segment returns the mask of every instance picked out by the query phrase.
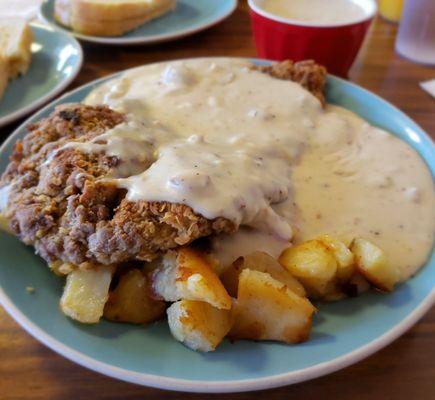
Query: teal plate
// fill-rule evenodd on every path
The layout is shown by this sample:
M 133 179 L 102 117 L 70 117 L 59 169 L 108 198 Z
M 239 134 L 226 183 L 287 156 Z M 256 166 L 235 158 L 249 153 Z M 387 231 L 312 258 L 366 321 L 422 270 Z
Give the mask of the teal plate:
M 0 127 L 5 125 L 35 110 L 60 93 L 75 79 L 81 67 L 83 58 L 81 47 L 77 41 L 71 36 L 40 24 L 32 23 L 31 27 L 34 35 L 32 46 L 32 61 L 28 71 L 25 75 L 10 82 L 0 102 Z
M 293 346 L 269 342 L 238 341 L 232 344 L 226 340 L 214 353 L 202 354 L 191 351 L 173 339 L 165 322 L 153 324 L 147 328 L 104 321 L 94 326 L 82 325 L 67 318 L 59 311 L 59 300 L 64 282 L 51 273 L 44 262 L 35 255 L 30 247 L 25 246 L 12 236 L 0 232 L 0 301 L 9 313 L 33 336 L 62 355 L 84 366 L 113 377 L 134 383 L 167 389 L 198 392 L 230 392 L 255 390 L 287 385 L 327 374 L 361 360 L 393 341 L 413 325 L 435 302 L 435 252 L 420 272 L 388 296 L 373 291 L 360 297 L 320 306 L 320 311 L 315 318 L 311 339 L 305 343 Z M 345 107 L 354 111 L 370 122 L 386 129 L 407 142 L 422 155 L 434 175 L 435 171 L 435 153 L 434 144 L 418 125 L 396 108 L 377 96 L 345 80 L 329 76 L 327 88 L 328 101 Z M 60 103 L 81 101 L 95 87 L 114 76 L 110 76 L 82 87 L 58 99 L 28 120 L 26 124 L 46 116 Z M 5 168 L 14 142 L 25 135 L 26 131 L 23 124 L 0 149 L 0 170 Z M 26 293 L 26 285 L 36 289 L 33 294 Z
M 99 37 L 86 35 L 74 32 L 57 23 L 54 17 L 54 0 L 44 0 L 41 6 L 39 15 L 44 21 L 57 29 L 72 34 L 80 40 L 103 44 L 122 45 L 149 44 L 178 39 L 201 31 L 219 23 L 229 16 L 235 9 L 237 5 L 237 0 L 177 0 L 177 5 L 175 10 L 161 17 L 151 21 L 128 33 L 122 36 L 116 37 Z

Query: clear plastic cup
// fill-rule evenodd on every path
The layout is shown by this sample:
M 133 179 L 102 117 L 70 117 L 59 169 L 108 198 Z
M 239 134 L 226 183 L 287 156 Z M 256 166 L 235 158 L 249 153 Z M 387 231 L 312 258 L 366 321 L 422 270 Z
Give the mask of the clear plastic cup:
M 396 43 L 396 51 L 401 55 L 415 62 L 430 65 L 435 65 L 435 0 L 406 0 L 404 7 Z

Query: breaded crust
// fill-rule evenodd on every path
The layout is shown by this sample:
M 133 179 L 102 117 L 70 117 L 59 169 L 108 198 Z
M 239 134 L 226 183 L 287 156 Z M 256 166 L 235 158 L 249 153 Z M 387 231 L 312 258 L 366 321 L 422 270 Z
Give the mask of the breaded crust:
M 129 201 L 125 198 L 126 191 L 103 179 L 115 167 L 123 161 L 102 153 L 85 153 L 74 147 L 62 147 L 69 142 L 86 142 L 125 121 L 125 116 L 104 106 L 91 107 L 80 104 L 68 104 L 57 107 L 52 115 L 28 127 L 28 134 L 16 143 L 9 164 L 0 181 L 0 190 L 7 187 L 9 192 L 8 203 L 5 215 L 10 221 L 10 227 L 24 243 L 34 246 L 37 252 L 49 263 L 58 260 L 78 265 L 84 262 L 111 264 L 136 260 L 151 261 L 163 252 L 191 242 L 199 238 L 218 233 L 235 231 L 238 227 L 226 218 L 206 219 L 185 205 L 165 202 Z M 326 70 L 310 61 L 297 63 L 287 61 L 270 67 L 261 67 L 260 70 L 280 79 L 289 79 L 299 82 L 322 101 Z
M 326 75 L 327 73 L 326 68 L 316 63 L 312 60 L 306 60 L 294 63 L 292 60 L 287 60 L 280 63 L 277 63 L 270 66 L 264 66 L 256 67 L 261 71 L 267 73 L 273 77 L 280 79 L 293 81 L 298 83 L 320 100 L 323 106 L 325 103 L 324 91 L 326 80 Z
M 123 161 L 103 154 L 83 153 L 74 148 L 55 150 L 72 141 L 83 142 L 96 136 L 124 121 L 124 116 L 103 106 L 93 107 L 77 104 L 60 106 L 50 117 L 28 127 L 29 132 L 23 140 L 16 143 L 9 166 L 1 178 L 0 187 L 11 185 L 6 217 L 10 219 L 10 226 L 24 243 L 34 245 L 37 252 L 48 262 L 60 260 L 78 265 L 87 261 L 106 264 L 135 260 L 151 260 L 164 251 L 190 242 L 200 237 L 219 232 L 229 232 L 235 229 L 232 223 L 222 218 L 209 220 L 197 214 L 188 206 L 163 202 L 131 202 L 124 199 L 126 192 L 109 183 L 100 181 L 113 167 Z M 50 160 L 49 154 L 54 154 Z

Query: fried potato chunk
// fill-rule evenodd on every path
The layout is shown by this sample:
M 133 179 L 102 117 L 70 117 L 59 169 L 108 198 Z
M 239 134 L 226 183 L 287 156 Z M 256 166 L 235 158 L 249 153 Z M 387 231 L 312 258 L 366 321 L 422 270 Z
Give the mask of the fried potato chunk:
M 0 230 L 1 230 L 7 233 L 11 234 L 13 233 L 9 225 L 9 221 L 1 212 L 0 215 Z
M 61 309 L 64 314 L 73 319 L 83 323 L 98 323 L 103 313 L 105 304 L 108 298 L 109 289 L 114 269 L 110 266 L 104 266 L 100 265 L 88 270 L 82 269 L 76 269 L 67 276 L 66 283 L 60 302 Z
M 392 291 L 395 285 L 400 279 L 399 273 L 389 262 L 384 252 L 378 247 L 372 243 L 362 238 L 357 238 L 353 240 L 350 248 L 355 256 L 355 261 L 356 267 L 361 275 L 362 275 L 377 288 L 384 291 Z
M 188 248 L 182 248 L 176 251 L 170 251 L 163 257 L 162 266 L 153 271 L 151 275 L 151 286 L 156 297 L 161 298 L 167 301 L 189 300 L 204 301 L 219 309 L 231 309 L 232 302 L 231 298 L 224 287 L 209 261 L 199 251 Z
M 105 305 L 104 312 L 104 317 L 109 320 L 120 322 L 125 322 L 137 324 L 145 324 L 156 320 L 163 316 L 166 308 L 165 302 L 154 299 L 150 297 L 147 283 L 147 279 L 144 273 L 138 269 L 134 269 L 121 276 L 119 282 L 114 291 L 109 294 L 109 298 Z
M 339 282 L 343 283 L 347 282 L 351 278 L 355 271 L 354 258 L 353 254 L 344 242 L 329 235 L 325 234 L 318 237 L 317 239 L 324 243 L 330 252 L 332 252 L 337 262 L 337 268 L 336 275 Z
M 191 349 L 206 352 L 213 351 L 228 333 L 232 324 L 232 315 L 231 310 L 221 310 L 214 307 L 207 303 L 199 301 L 182 300 L 172 304 L 167 310 L 168 321 L 171 332 L 175 339 L 183 343 Z
M 239 281 L 239 275 L 244 269 L 248 269 L 268 273 L 275 279 L 284 284 L 291 290 L 300 296 L 304 297 L 306 294 L 305 290 L 302 284 L 287 271 L 278 261 L 268 254 L 264 252 L 255 252 L 246 256 L 240 257 L 220 276 L 222 282 L 230 295 L 237 298 L 237 289 Z
M 338 263 L 333 252 L 320 240 L 314 239 L 284 250 L 279 258 L 279 262 L 295 277 L 301 282 L 307 291 L 310 297 L 317 298 L 322 298 L 331 291 L 331 287 L 337 273 Z
M 271 340 L 289 343 L 299 343 L 308 339 L 312 323 L 312 317 L 316 309 L 307 298 L 301 297 L 286 287 L 286 285 L 274 279 L 268 273 L 244 269 L 239 276 L 238 297 L 234 309 L 234 324 L 228 336 L 233 339 Z

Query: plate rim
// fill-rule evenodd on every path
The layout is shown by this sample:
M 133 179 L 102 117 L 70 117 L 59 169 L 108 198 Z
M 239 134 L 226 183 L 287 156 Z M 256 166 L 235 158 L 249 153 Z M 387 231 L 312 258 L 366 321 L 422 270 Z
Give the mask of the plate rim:
M 64 32 L 80 40 L 91 43 L 106 45 L 133 46 L 135 45 L 146 44 L 150 45 L 180 39 L 197 33 L 212 27 L 222 22 L 230 16 L 236 9 L 238 4 L 238 0 L 226 0 L 232 2 L 230 9 L 217 18 L 212 20 L 207 23 L 203 23 L 195 27 L 180 30 L 170 33 L 128 38 L 122 36 L 118 37 L 101 37 L 81 34 L 68 29 L 57 23 L 47 18 L 44 9 L 45 5 L 55 0 L 43 0 L 39 8 L 38 17 L 40 19 L 46 24 L 57 30 Z
M 0 286 L 0 303 L 14 320 L 29 334 L 37 340 L 55 352 L 81 366 L 110 377 L 131 383 L 166 390 L 196 393 L 226 393 L 249 392 L 276 388 L 311 380 L 341 370 L 366 358 L 390 344 L 413 326 L 435 303 L 435 287 L 431 292 L 409 315 L 398 324 L 371 342 L 350 352 L 332 360 L 320 363 L 310 367 L 286 373 L 259 378 L 225 381 L 215 381 L 182 379 L 144 373 L 135 372 L 96 360 L 64 344 L 51 336 L 28 319 L 14 304 Z
M 412 311 L 409 315 L 383 334 L 370 342 L 334 359 L 294 371 L 257 378 L 234 380 L 222 380 L 218 381 L 183 379 L 132 371 L 93 359 L 85 354 L 62 343 L 40 328 L 22 313 L 0 286 L 0 303 L 14 320 L 28 333 L 37 340 L 60 355 L 86 368 L 110 377 L 131 383 L 160 389 L 184 392 L 201 393 L 225 393 L 248 392 L 276 388 L 311 380 L 337 371 L 360 361 L 368 357 L 391 343 L 407 331 L 435 305 L 435 285 L 428 294 Z M 30 118 L 35 118 L 53 107 L 53 102 L 57 102 L 82 90 L 118 76 L 124 73 L 144 66 L 169 62 L 167 61 L 146 64 L 114 73 L 87 83 L 64 94 L 41 109 Z M 397 111 L 404 115 L 420 129 L 420 133 L 433 144 L 432 138 L 413 120 L 391 103 L 374 93 L 356 84 L 328 73 L 333 79 L 351 86 L 381 100 Z M 15 136 L 28 124 L 27 119 L 12 132 L 0 147 L 0 154 L 15 140 Z M 245 60 L 260 63 L 273 63 L 274 61 L 256 58 L 226 57 L 234 59 Z M 196 57 L 200 58 L 217 58 L 215 57 Z M 184 59 L 177 59 L 172 61 L 179 61 Z M 416 150 L 422 158 L 420 151 Z
M 0 118 L 0 128 L 5 126 L 37 109 L 59 94 L 73 82 L 82 68 L 84 56 L 83 54 L 83 50 L 79 42 L 73 37 L 62 32 L 62 35 L 71 41 L 71 42 L 78 51 L 79 60 L 76 66 L 70 75 L 65 79 L 60 81 L 57 85 L 44 95 L 26 106 L 19 109 Z M 52 34 L 59 34 L 52 27 L 36 22 L 31 22 L 30 25 L 33 28 L 41 29 Z

